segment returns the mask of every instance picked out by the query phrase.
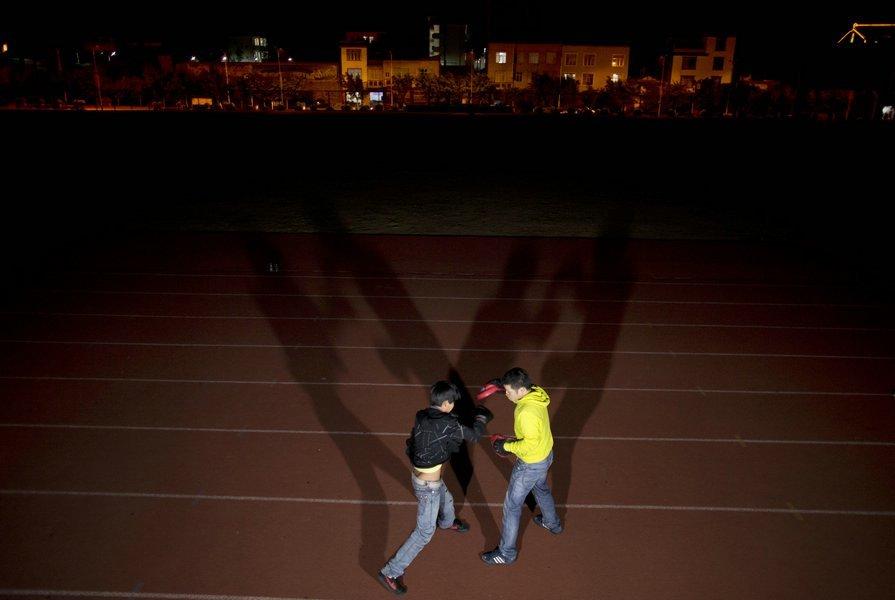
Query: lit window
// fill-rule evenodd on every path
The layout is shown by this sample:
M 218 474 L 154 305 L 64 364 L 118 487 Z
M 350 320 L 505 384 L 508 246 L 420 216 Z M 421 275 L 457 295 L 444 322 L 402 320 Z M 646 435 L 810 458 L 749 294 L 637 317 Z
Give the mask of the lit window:
M 507 53 L 505 52 L 497 52 L 496 55 L 496 60 L 497 64 L 506 64 L 507 60 Z
M 267 42 L 266 38 L 260 38 L 260 46 L 267 46 Z
M 577 64 L 577 54 L 571 53 L 564 55 L 564 64 L 568 66 L 573 66 Z
M 570 80 L 575 80 L 576 78 L 576 74 L 572 73 L 564 73 L 563 75 L 563 79 Z
M 615 83 L 619 82 L 620 78 L 618 74 L 617 73 L 613 73 L 611 76 L 611 80 L 614 84 Z
M 625 67 L 625 56 L 622 54 L 613 54 L 611 58 L 611 67 Z
M 531 53 L 529 53 L 529 63 L 532 64 L 538 64 L 539 62 L 539 53 L 535 52 Z
M 375 92 L 370 92 L 370 100 L 373 102 L 381 102 L 383 98 L 383 92 L 379 91 L 373 91 Z
M 583 79 L 584 85 L 589 86 L 593 86 L 594 78 L 594 74 L 592 73 L 588 73 L 584 74 Z
M 7 53 L 8 51 L 8 44 L 4 43 L 2 45 L 2 51 L 3 53 Z
M 585 54 L 584 59 L 584 66 L 594 66 L 595 64 L 595 55 L 593 54 Z

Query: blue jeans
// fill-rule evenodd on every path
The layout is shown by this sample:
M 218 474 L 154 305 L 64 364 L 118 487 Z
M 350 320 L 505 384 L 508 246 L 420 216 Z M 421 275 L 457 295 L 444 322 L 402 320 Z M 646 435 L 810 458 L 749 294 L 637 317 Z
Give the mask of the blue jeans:
M 425 481 L 412 475 L 413 490 L 418 500 L 417 522 L 415 529 L 381 571 L 383 575 L 393 578 L 403 575 L 405 570 L 431 539 L 434 535 L 436 524 L 441 528 L 448 528 L 452 526 L 455 518 L 454 501 L 443 480 L 435 482 Z
M 544 526 L 551 528 L 560 524 L 559 518 L 556 511 L 554 498 L 547 484 L 547 473 L 553 461 L 554 456 L 552 451 L 545 459 L 536 463 L 526 463 L 520 459 L 516 460 L 511 475 L 503 507 L 502 532 L 499 547 L 501 554 L 511 562 L 517 558 L 516 542 L 518 534 L 521 509 L 529 492 L 532 492 L 541 510 Z

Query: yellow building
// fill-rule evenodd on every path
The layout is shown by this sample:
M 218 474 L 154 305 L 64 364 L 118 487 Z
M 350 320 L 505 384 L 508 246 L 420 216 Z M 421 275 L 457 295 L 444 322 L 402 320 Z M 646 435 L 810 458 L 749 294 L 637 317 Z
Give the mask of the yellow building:
M 559 77 L 562 51 L 562 44 L 549 44 L 498 42 L 489 45 L 487 55 L 487 73 L 490 80 L 498 89 L 521 88 L 528 88 L 537 74 L 546 74 L 552 77 Z
M 357 104 L 365 104 L 391 101 L 389 95 L 393 77 L 408 75 L 416 77 L 424 73 L 437 77 L 440 73 L 439 57 L 428 57 L 417 59 L 399 59 L 387 58 L 380 60 L 370 60 L 368 44 L 362 42 L 341 44 L 340 73 L 346 82 L 352 77 L 359 77 L 365 92 L 363 96 L 347 91 L 345 101 Z
M 561 74 L 563 78 L 572 78 L 579 82 L 579 90 L 597 89 L 605 87 L 609 81 L 614 82 L 625 81 L 628 77 L 630 47 L 624 46 L 563 45 L 562 52 Z
M 487 72 L 490 79 L 499 88 L 506 89 L 511 88 L 524 89 L 529 87 L 537 74 L 574 79 L 579 82 L 579 90 L 598 89 L 606 85 L 607 80 L 622 81 L 627 80 L 630 50 L 628 46 L 582 45 L 541 44 L 504 42 L 490 44 L 488 48 Z
M 354 91 L 350 91 L 350 81 L 355 78 L 359 79 L 365 87 L 369 79 L 368 68 L 368 46 L 364 43 L 342 43 L 340 49 L 340 67 L 339 71 L 346 84 L 345 101 L 349 103 L 357 104 L 361 104 L 363 99 L 361 93 Z
M 703 36 L 701 46 L 675 47 L 671 57 L 671 66 L 669 72 L 662 78 L 673 83 L 683 83 L 692 86 L 698 81 L 708 78 L 712 79 L 722 84 L 728 84 L 732 82 L 734 63 L 734 55 L 736 40 L 735 36 Z

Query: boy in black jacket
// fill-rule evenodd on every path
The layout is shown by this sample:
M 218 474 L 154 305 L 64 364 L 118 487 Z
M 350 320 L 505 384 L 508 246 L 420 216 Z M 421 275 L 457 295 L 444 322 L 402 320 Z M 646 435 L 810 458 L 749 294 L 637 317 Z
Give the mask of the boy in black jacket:
M 412 464 L 412 485 L 418 501 L 417 526 L 405 542 L 378 574 L 378 579 L 386 589 L 398 595 L 404 594 L 407 589 L 403 582 L 403 572 L 434 535 L 436 524 L 440 528 L 463 533 L 469 530 L 468 524 L 455 517 L 453 498 L 442 480 L 441 469 L 452 453 L 458 451 L 463 441 L 478 442 L 485 433 L 485 426 L 494 416 L 482 405 L 476 406 L 476 413 L 472 428 L 463 425 L 452 411 L 455 403 L 460 399 L 460 392 L 454 384 L 446 381 L 438 381 L 430 387 L 429 407 L 418 412 L 410 437 L 407 441 L 407 452 Z

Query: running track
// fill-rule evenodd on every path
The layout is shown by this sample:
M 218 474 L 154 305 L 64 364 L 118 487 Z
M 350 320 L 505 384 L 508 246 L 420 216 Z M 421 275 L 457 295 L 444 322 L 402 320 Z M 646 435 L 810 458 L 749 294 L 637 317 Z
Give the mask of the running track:
M 174 234 L 137 237 L 70 255 L 6 293 L 0 307 L 0 589 L 2 597 L 241 598 L 388 598 L 372 576 L 411 529 L 415 512 L 402 445 L 415 410 L 425 405 L 426 384 L 449 376 L 473 389 L 513 365 L 525 366 L 551 394 L 556 456 L 551 482 L 567 529 L 560 537 L 531 526 L 524 511 L 519 561 L 507 569 L 483 566 L 477 554 L 496 545 L 509 464 L 477 445 L 445 475 L 471 534 L 439 533 L 405 575 L 412 598 L 883 598 L 895 590 L 895 380 L 895 313 L 890 295 L 852 282 L 849 274 L 794 251 L 762 245 L 700 242 L 608 242 L 562 239 Z M 494 397 L 492 431 L 511 432 L 512 405 Z

